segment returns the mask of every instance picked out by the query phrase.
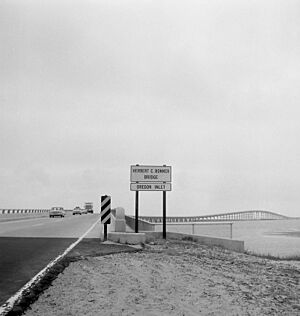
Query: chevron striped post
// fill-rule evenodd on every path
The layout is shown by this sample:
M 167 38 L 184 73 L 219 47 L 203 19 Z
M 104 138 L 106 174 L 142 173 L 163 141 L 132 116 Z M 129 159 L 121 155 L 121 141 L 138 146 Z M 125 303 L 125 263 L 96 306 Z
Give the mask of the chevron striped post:
M 107 239 L 107 224 L 110 224 L 111 222 L 111 197 L 106 195 L 102 196 L 101 197 L 101 214 L 100 212 L 101 219 L 101 223 L 104 224 L 104 241 L 108 240 Z

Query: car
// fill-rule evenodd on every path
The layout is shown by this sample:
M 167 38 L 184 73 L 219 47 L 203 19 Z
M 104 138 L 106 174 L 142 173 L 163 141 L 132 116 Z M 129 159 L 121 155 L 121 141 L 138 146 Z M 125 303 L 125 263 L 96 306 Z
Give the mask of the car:
M 75 207 L 72 213 L 74 215 L 81 215 L 82 213 L 82 212 L 81 208 L 77 206 L 78 207 Z
M 63 208 L 64 207 L 52 207 L 49 213 L 49 217 L 51 218 L 52 217 L 56 217 L 56 216 L 60 217 L 64 217 L 65 216 L 65 212 Z

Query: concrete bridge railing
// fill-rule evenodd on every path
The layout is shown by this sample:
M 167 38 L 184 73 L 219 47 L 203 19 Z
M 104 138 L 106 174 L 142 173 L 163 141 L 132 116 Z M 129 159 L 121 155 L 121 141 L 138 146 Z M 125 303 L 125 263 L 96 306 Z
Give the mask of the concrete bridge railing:
M 155 231 L 155 224 L 147 222 L 142 219 L 139 219 L 139 231 Z M 135 231 L 135 217 L 133 216 L 129 216 L 125 214 L 125 218 L 126 224 L 132 231 Z M 115 217 L 116 215 L 116 210 L 115 208 L 111 210 L 113 216 Z
M 0 215 L 3 214 L 25 214 L 40 213 L 44 213 L 49 212 L 49 209 L 0 209 Z
M 155 231 L 155 224 L 149 222 L 142 219 L 139 219 L 138 228 L 139 226 L 139 231 Z M 127 216 L 125 215 L 126 222 L 129 227 L 133 230 L 135 230 L 135 217 L 133 216 Z

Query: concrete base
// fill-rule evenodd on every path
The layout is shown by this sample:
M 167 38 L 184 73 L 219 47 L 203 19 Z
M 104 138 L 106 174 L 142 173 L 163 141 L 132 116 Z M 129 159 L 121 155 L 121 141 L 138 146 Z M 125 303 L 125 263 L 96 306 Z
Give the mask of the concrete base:
M 118 207 L 114 210 L 116 210 L 116 214 L 115 215 L 116 219 L 125 220 L 125 209 L 121 207 Z
M 108 240 L 119 243 L 124 244 L 130 244 L 134 245 L 144 243 L 146 242 L 146 237 L 145 233 L 125 233 L 115 232 L 111 232 L 109 233 L 108 234 Z
M 123 220 L 115 219 L 115 232 L 126 232 L 126 224 L 125 220 Z

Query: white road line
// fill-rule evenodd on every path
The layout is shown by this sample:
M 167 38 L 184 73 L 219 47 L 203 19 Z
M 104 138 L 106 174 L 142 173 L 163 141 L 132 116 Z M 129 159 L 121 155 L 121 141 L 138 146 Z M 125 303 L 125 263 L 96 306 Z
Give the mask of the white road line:
M 16 293 L 5 302 L 0 308 L 0 316 L 5 316 L 13 307 L 16 302 L 21 298 L 23 293 L 27 290 L 33 285 L 39 282 L 49 269 L 52 267 L 60 260 L 72 250 L 84 237 L 88 235 L 91 230 L 96 226 L 98 222 L 100 222 L 101 218 L 99 218 L 81 237 L 67 248 L 62 254 L 57 257 L 51 262 L 43 269 L 37 274 L 27 283 Z

